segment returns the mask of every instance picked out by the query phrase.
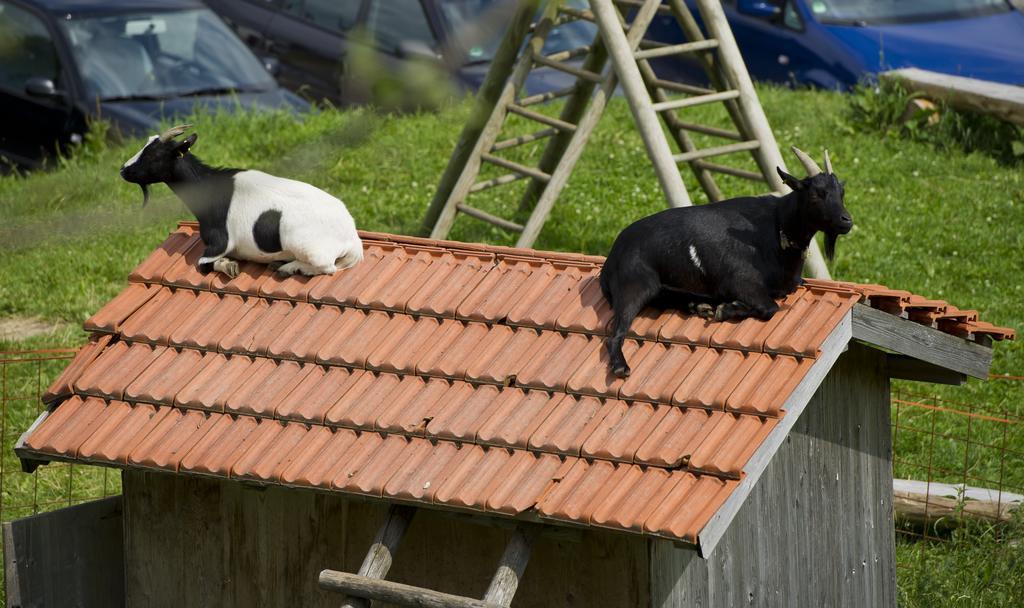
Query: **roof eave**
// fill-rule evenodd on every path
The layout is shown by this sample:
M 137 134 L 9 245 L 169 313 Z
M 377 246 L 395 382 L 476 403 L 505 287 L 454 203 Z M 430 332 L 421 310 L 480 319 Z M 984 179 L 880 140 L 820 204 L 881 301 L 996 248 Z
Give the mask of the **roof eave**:
M 852 338 L 944 369 L 982 379 L 987 379 L 992 359 L 992 348 L 984 345 L 943 332 L 861 304 L 855 304 L 852 310 Z

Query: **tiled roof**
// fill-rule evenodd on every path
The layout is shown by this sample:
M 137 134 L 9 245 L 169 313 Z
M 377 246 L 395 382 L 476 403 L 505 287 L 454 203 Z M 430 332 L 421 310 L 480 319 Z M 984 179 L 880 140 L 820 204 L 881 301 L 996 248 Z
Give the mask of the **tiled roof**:
M 237 279 L 199 273 L 194 265 L 203 247 L 194 224 L 184 224 L 131 273 L 128 287 L 84 324 L 93 337 L 44 396 L 52 410 L 23 437 L 19 455 L 272 483 L 569 524 L 608 527 L 696 543 L 700 530 L 737 486 L 749 458 L 786 414 L 786 401 L 819 358 L 823 344 L 858 301 L 967 337 L 1011 338 L 1013 333 L 978 321 L 975 313 L 879 286 L 812 281 L 792 294 L 769 322 L 714 323 L 672 312 L 645 311 L 635 322 L 625 349 L 634 373 L 625 381 L 608 374 L 603 338 L 610 312 L 596 282 L 602 258 L 363 233 L 366 257 L 360 265 L 332 276 L 278 278 L 266 266 L 245 262 Z

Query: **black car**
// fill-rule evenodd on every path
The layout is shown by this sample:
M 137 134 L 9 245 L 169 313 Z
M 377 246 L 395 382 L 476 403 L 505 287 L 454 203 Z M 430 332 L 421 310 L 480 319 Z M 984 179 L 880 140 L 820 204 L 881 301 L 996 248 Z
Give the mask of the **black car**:
M 266 67 L 211 10 L 196 0 L 0 0 L 0 157 L 0 162 L 27 168 L 35 167 L 53 150 L 82 140 L 88 117 L 103 116 L 125 135 L 152 134 L 162 119 L 190 113 L 197 104 L 233 107 L 307 108 L 309 104 L 278 85 Z
M 380 101 L 381 88 L 416 84 L 411 81 L 424 78 L 423 59 L 432 58 L 445 67 L 450 81 L 446 83 L 432 82 L 437 87 L 450 85 L 466 90 L 476 90 L 484 80 L 492 58 L 504 34 L 510 9 L 517 3 L 503 0 L 207 0 L 207 4 L 221 15 L 258 55 L 268 55 L 280 60 L 279 80 L 287 87 L 311 97 L 343 104 Z M 589 22 L 573 22 L 553 28 L 543 52 L 553 53 L 591 44 L 597 28 Z M 525 84 L 530 92 L 543 92 L 571 85 L 575 77 L 549 68 L 534 70 Z M 584 8 L 587 2 L 579 0 L 571 3 Z

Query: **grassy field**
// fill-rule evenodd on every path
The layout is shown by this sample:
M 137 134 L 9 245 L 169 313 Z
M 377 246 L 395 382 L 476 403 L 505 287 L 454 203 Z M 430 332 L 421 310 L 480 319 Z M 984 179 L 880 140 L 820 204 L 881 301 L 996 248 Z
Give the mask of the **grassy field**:
M 846 180 L 847 204 L 857 223 L 852 233 L 840 241 L 832 272 L 836 278 L 890 285 L 978 310 L 986 321 L 1024 328 L 1024 178 L 1020 166 L 1006 165 L 990 156 L 860 128 L 849 111 L 848 99 L 837 94 L 764 88 L 761 98 L 781 146 L 797 145 L 819 157 L 822 147 L 829 147 L 837 173 Z M 37 317 L 55 324 L 53 332 L 24 341 L 0 343 L 0 350 L 78 345 L 84 338 L 80 323 L 125 286 L 125 276 L 188 213 L 164 186 L 155 187 L 149 207 L 141 209 L 141 191 L 119 179 L 116 169 L 139 148 L 141 140 L 110 147 L 97 138 L 54 171 L 24 178 L 0 177 L 0 317 Z M 384 117 L 367 110 L 318 112 L 298 119 L 289 115 L 228 116 L 201 114 L 192 118 L 200 137 L 193 152 L 212 164 L 257 168 L 315 183 L 344 199 L 362 229 L 415 233 L 468 112 L 466 103 L 432 114 Z M 540 248 L 605 254 L 617 232 L 631 221 L 663 208 L 662 198 L 623 100 L 614 100 L 536 244 Z M 899 543 L 901 605 L 908 606 L 1024 605 L 1024 548 L 1000 541 L 992 530 L 974 528 L 945 543 Z M 924 465 L 967 471 L 976 479 L 1003 480 L 1013 489 L 1024 490 L 1024 467 L 979 448 L 967 454 L 957 438 L 966 432 L 956 420 L 943 419 L 940 431 L 952 437 L 936 441 L 910 433 L 899 436 L 896 453 L 909 463 L 897 466 L 898 476 L 921 477 Z M 1024 382 L 972 382 L 956 388 L 900 383 L 899 389 L 966 403 L 980 403 L 1024 416 Z M 971 431 L 973 440 L 1007 444 L 1024 451 L 1024 438 L 1019 425 L 977 424 Z M 451 236 L 456 239 L 511 244 L 512 236 L 463 216 Z M 519 184 L 475 196 L 472 204 L 508 216 L 516 214 Z M 1024 342 L 997 346 L 992 371 L 1024 377 Z M 25 402 L 6 424 L 19 430 L 32 418 L 35 405 Z M 722 188 L 731 194 L 755 192 L 756 184 L 724 179 Z M 12 483 L 3 488 L 5 501 L 20 498 L 31 490 Z M 724 125 L 724 116 L 702 108 L 694 118 Z M 17 466 L 10 454 L 11 430 L 7 430 L 4 467 Z M 98 487 L 103 477 L 94 474 L 82 482 L 85 489 Z M 700 192 L 690 174 L 686 174 L 690 193 Z M 34 371 L 20 380 L 32 384 Z M 62 477 L 48 487 L 61 488 Z M 787 154 L 791 168 L 800 165 Z

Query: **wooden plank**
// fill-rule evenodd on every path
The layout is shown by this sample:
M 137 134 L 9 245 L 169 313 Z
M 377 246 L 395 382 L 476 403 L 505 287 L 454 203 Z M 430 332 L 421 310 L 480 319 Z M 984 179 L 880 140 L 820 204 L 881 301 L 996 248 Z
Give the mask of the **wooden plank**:
M 881 73 L 879 79 L 897 81 L 912 91 L 921 92 L 933 99 L 943 100 L 955 109 L 991 115 L 1005 121 L 1024 126 L 1024 87 L 959 76 L 949 75 L 916 68 L 905 68 Z
M 457 207 L 459 211 L 476 219 L 487 222 L 506 230 L 514 232 L 522 232 L 524 228 L 522 225 L 516 223 L 494 215 L 474 207 L 460 203 Z
M 12 607 L 125 606 L 124 556 L 121 496 L 114 496 L 3 523 L 4 565 L 6 605 Z
M 368 551 L 358 572 L 360 576 L 375 579 L 383 579 L 387 574 L 393 562 L 393 556 L 416 512 L 414 507 L 399 505 L 391 505 Z M 341 608 L 370 608 L 369 601 L 361 597 L 349 597 L 342 603 Z
M 718 41 L 713 40 L 702 40 L 674 45 L 665 45 L 654 48 L 637 51 L 634 55 L 636 59 L 649 59 L 687 53 L 698 51 L 706 51 L 714 49 L 718 47 Z
M 674 160 L 679 163 L 730 154 L 738 152 L 756 149 L 761 144 L 757 140 L 748 141 L 685 152 L 674 156 Z
M 544 181 L 548 181 L 551 177 L 536 169 L 488 153 L 484 153 L 480 155 L 482 160 L 509 170 Z
M 510 104 L 507 109 L 513 113 L 529 119 L 549 126 L 564 132 L 572 132 L 576 130 L 576 125 L 567 122 L 560 119 L 553 118 L 537 112 L 527 109 L 515 104 Z
M 323 589 L 361 598 L 415 608 L 503 608 L 499 605 L 471 598 L 434 591 L 429 589 L 342 572 L 324 569 L 319 575 L 318 584 Z
M 617 10 L 609 0 L 591 0 L 591 6 L 623 90 L 667 201 L 670 207 L 682 207 L 693 205 L 677 166 L 672 159 L 672 153 L 657 114 L 652 107 L 650 97 L 633 55 L 636 45 L 630 45 L 622 28 Z M 648 0 L 639 11 L 644 11 L 655 0 Z M 660 2 L 654 2 L 653 10 L 660 6 Z
M 698 535 L 699 549 L 703 557 L 710 555 L 727 530 L 767 467 L 823 381 L 844 351 L 852 336 L 852 327 L 851 315 L 847 314 L 823 343 L 820 355 L 802 380 L 793 391 L 782 407 L 786 413 L 750 458 L 743 470 L 743 479 Z
M 853 309 L 853 337 L 858 340 L 927 362 L 941 367 L 978 378 L 987 379 L 992 357 L 992 349 L 978 344 L 901 318 L 872 308 L 863 304 L 856 304 Z
M 731 99 L 735 99 L 739 97 L 738 91 L 732 90 L 727 90 L 705 95 L 672 99 L 666 101 L 653 104 L 653 108 L 655 112 L 659 112 L 719 102 Z
M 895 512 L 898 517 L 916 524 L 931 525 L 944 519 L 951 528 L 969 518 L 991 522 L 1006 522 L 1011 520 L 1013 512 L 1024 503 L 1024 495 L 997 490 L 954 484 L 903 479 L 893 479 L 893 503 Z
M 892 378 L 940 384 L 961 385 L 966 382 L 966 375 L 904 355 L 889 353 L 886 358 L 886 367 L 887 375 Z
M 515 529 L 506 547 L 496 572 L 484 597 L 484 601 L 501 606 L 510 606 L 530 557 L 532 546 L 540 531 L 540 526 L 520 526 Z

